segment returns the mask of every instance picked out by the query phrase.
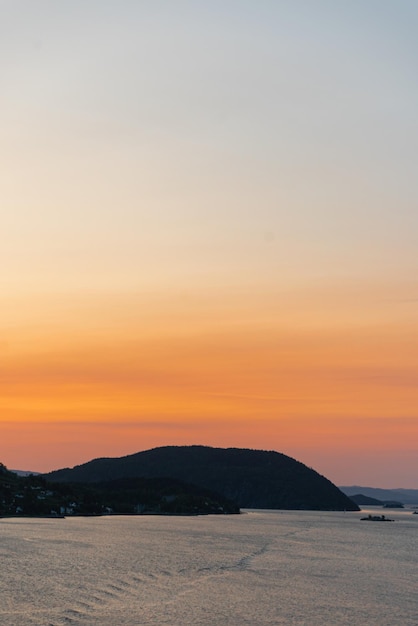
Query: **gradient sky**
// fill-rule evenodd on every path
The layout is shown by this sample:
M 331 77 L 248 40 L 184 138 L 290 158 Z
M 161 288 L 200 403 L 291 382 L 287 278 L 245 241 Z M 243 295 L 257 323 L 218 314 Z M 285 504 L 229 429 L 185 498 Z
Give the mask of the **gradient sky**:
M 11 468 L 43 471 L 77 464 L 99 456 L 118 456 L 161 445 L 199 444 L 273 449 L 297 458 L 339 484 L 418 488 L 418 43 L 418 3 L 414 0 L 211 0 L 0 0 L 1 151 L 0 264 L 0 460 Z

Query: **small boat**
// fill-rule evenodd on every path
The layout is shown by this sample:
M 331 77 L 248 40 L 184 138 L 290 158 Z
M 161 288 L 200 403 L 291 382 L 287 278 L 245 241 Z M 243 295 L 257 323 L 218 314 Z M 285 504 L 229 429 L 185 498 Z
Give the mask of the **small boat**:
M 370 514 L 366 517 L 360 518 L 361 521 L 373 521 L 392 522 L 395 520 L 387 518 L 385 515 L 370 515 Z

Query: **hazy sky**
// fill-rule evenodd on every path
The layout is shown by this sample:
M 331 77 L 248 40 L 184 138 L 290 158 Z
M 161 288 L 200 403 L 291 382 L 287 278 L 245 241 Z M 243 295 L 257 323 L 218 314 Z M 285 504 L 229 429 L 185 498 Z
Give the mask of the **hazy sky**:
M 155 0 L 0 0 L 1 151 L 0 344 L 0 461 L 13 468 L 45 470 L 83 462 L 97 456 L 117 456 L 160 445 L 190 443 L 274 449 L 298 458 L 339 484 L 418 487 L 418 56 L 418 3 L 414 0 L 169 1 Z

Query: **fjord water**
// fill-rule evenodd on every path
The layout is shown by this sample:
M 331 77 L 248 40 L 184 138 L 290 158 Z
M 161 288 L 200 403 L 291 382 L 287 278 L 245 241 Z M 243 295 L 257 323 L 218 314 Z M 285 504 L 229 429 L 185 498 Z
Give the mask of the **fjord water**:
M 0 624 L 6 626 L 57 626 L 63 624 L 78 626 L 198 625 L 213 626 L 282 624 L 315 626 L 363 624 L 385 626 L 418 624 L 418 573 L 416 551 L 418 535 L 418 517 L 407 510 L 386 514 L 397 521 L 393 523 L 360 522 L 361 513 L 267 511 L 250 511 L 238 516 L 176 517 L 151 516 L 50 519 L 0 519 Z

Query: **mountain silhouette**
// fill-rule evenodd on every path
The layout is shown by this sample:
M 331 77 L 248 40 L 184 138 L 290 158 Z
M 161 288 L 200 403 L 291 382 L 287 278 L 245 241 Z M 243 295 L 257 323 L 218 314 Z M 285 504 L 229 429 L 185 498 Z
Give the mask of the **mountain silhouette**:
M 161 447 L 118 458 L 99 458 L 75 467 L 58 470 L 45 475 L 47 481 L 95 483 L 125 478 L 141 477 L 150 478 L 172 478 L 212 490 L 235 502 L 242 508 L 288 509 L 311 510 L 359 510 L 358 506 L 345 495 L 330 481 L 312 469 L 290 457 L 278 452 L 235 448 L 216 448 L 198 445 L 191 446 L 171 446 Z

